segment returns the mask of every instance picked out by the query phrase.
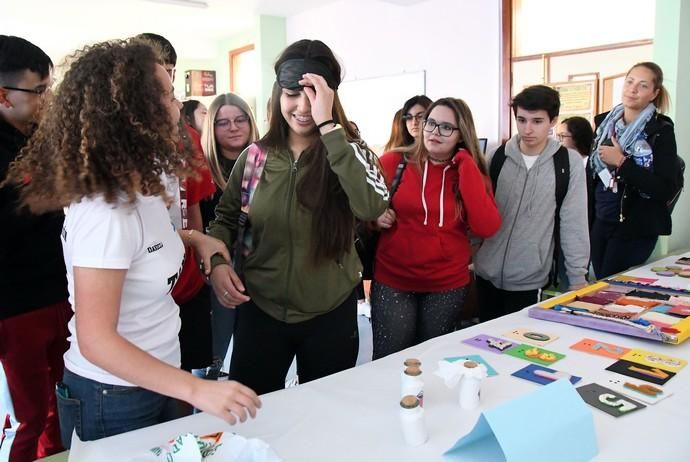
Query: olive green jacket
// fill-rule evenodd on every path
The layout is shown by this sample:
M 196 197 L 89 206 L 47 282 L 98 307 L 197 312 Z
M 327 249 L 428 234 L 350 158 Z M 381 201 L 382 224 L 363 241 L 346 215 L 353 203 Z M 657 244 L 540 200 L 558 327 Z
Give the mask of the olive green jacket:
M 244 281 L 248 294 L 256 305 L 273 318 L 288 323 L 301 322 L 332 310 L 346 300 L 360 280 L 362 266 L 354 247 L 354 238 L 349 252 L 339 261 L 325 261 L 316 265 L 311 261 L 312 225 L 312 214 L 297 201 L 296 185 L 305 172 L 287 149 L 268 152 L 262 175 L 251 201 L 249 215 L 252 237 L 252 247 L 244 262 Z M 327 159 L 333 172 L 337 175 L 348 198 L 353 215 L 362 220 L 374 220 L 384 212 L 388 204 L 389 195 L 384 179 L 376 166 L 372 165 L 359 148 L 347 142 L 343 128 L 338 128 L 327 133 L 321 138 L 327 149 Z M 237 160 L 216 210 L 216 219 L 210 223 L 209 234 L 225 242 L 229 249 L 233 248 L 236 237 L 241 204 L 241 185 L 248 148 Z M 217 254 L 212 260 L 213 267 L 226 262 Z

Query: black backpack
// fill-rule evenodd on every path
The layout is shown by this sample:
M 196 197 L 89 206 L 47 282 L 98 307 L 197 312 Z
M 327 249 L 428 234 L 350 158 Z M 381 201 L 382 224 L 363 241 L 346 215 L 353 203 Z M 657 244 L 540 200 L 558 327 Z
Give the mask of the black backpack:
M 552 266 L 550 272 L 547 287 L 551 285 L 558 286 L 558 261 L 560 253 L 560 213 L 561 207 L 568 190 L 569 184 L 570 169 L 569 156 L 567 148 L 561 146 L 552 158 L 554 163 L 556 209 L 554 227 L 553 233 L 555 242 Z M 489 175 L 491 179 L 494 195 L 496 194 L 498 178 L 506 158 L 505 149 L 505 145 L 501 145 L 495 152 L 491 160 L 489 171 Z
M 685 163 L 683 159 L 678 155 L 676 155 L 676 161 L 677 165 L 676 174 L 680 177 L 676 179 L 678 183 L 679 187 L 677 191 L 672 198 L 666 203 L 670 215 L 672 213 L 675 206 L 679 199 L 682 192 L 684 188 L 684 181 Z
M 674 181 L 678 188 L 671 199 L 665 204 L 670 215 L 676 205 L 684 188 L 684 180 L 685 162 L 677 153 L 675 161 L 676 163 L 676 177 Z M 657 124 L 655 129 L 650 132 L 650 124 L 646 127 L 645 131 L 647 135 L 647 142 L 652 150 L 654 149 L 654 145 L 661 128 L 666 125 L 674 125 L 670 122 L 669 122 L 663 118 L 657 116 L 656 120 Z

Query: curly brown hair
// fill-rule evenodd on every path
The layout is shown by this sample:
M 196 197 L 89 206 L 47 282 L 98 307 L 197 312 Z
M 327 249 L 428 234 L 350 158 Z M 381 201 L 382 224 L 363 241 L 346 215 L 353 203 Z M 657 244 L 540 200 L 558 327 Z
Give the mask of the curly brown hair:
M 56 209 L 86 197 L 102 193 L 106 202 L 115 203 L 125 194 L 131 204 L 136 198 L 136 194 L 166 196 L 161 174 L 186 175 L 190 173 L 189 152 L 185 149 L 178 149 L 179 137 L 178 129 L 161 100 L 161 96 L 170 90 L 163 87 L 155 75 L 155 65 L 162 63 L 160 52 L 155 45 L 145 40 L 135 38 L 103 42 L 85 47 L 67 59 L 71 64 L 53 98 L 44 112 L 38 128 L 11 168 L 6 182 L 21 185 L 21 201 L 35 213 Z

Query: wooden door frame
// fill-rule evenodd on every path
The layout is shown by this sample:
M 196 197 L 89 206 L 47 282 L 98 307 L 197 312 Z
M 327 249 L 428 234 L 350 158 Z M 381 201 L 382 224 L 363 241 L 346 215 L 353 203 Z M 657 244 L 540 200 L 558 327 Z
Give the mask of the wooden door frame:
M 511 99 L 512 77 L 512 28 L 512 18 L 513 4 L 512 0 L 501 0 L 501 19 L 500 74 L 499 121 L 499 140 L 501 144 L 510 138 L 511 114 L 510 105 Z
M 234 62 L 235 58 L 245 52 L 250 51 L 255 49 L 255 44 L 250 44 L 245 46 L 231 50 L 230 50 L 228 54 L 229 64 L 229 89 L 231 92 L 235 92 L 235 83 Z

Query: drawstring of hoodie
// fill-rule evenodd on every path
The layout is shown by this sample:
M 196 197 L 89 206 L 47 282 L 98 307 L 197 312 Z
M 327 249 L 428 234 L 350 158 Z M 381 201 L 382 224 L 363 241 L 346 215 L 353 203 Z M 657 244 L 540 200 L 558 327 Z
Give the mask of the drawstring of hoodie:
M 443 200 L 445 184 L 445 180 L 446 172 L 450 169 L 450 165 L 448 165 L 444 168 L 442 176 L 441 189 L 439 199 L 440 217 L 438 226 L 442 228 L 444 221 L 444 205 Z
M 527 212 L 529 217 L 533 217 L 533 209 L 536 203 L 541 201 L 535 200 L 537 185 L 537 181 L 533 181 L 529 183 L 529 190 L 525 196 L 527 200 L 528 208 Z M 531 169 L 527 170 L 527 176 L 529 176 L 531 170 L 536 169 L 534 173 L 535 177 L 539 178 L 541 166 L 540 158 Z
M 423 176 L 422 187 L 422 192 L 421 196 L 423 208 L 425 213 L 425 216 L 423 224 L 427 226 L 428 210 L 425 198 L 425 190 L 427 178 L 428 168 L 428 160 L 425 161 Z
M 451 167 L 451 165 L 446 165 L 443 171 L 442 175 L 441 190 L 440 189 L 439 204 L 440 214 L 438 226 L 442 227 L 444 223 L 444 206 L 443 199 L 445 188 L 445 179 L 446 173 Z M 428 165 L 429 161 L 425 160 L 424 169 L 422 183 L 422 192 L 421 196 L 423 209 L 425 214 L 424 225 L 428 225 L 428 209 L 425 198 L 425 189 L 427 180 L 428 170 Z

